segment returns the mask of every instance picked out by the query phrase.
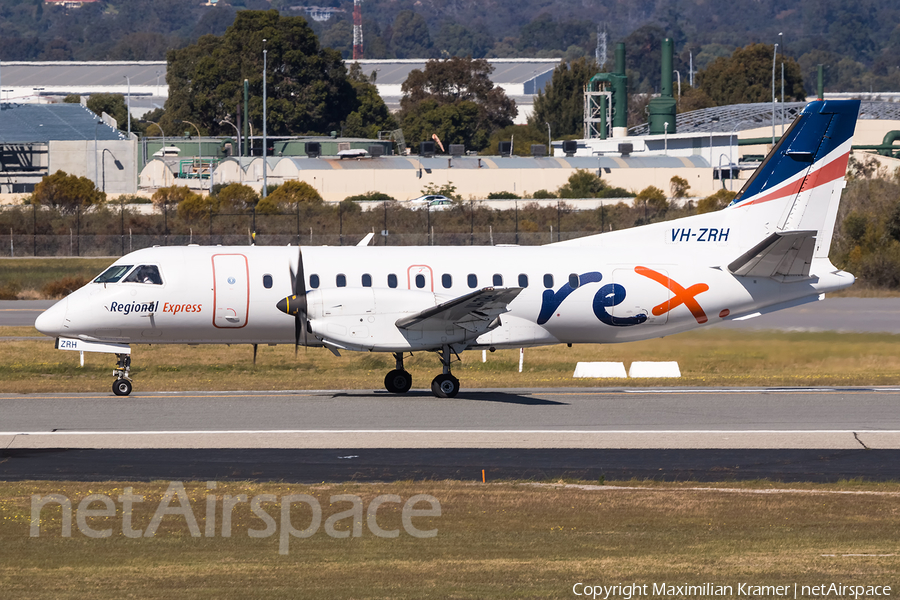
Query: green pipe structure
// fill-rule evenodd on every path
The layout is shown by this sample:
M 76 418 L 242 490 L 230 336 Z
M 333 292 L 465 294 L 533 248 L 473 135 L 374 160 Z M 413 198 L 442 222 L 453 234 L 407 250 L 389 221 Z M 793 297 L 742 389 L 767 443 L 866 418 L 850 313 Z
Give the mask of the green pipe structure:
M 676 133 L 676 101 L 673 96 L 672 87 L 673 65 L 673 42 L 670 38 L 666 38 L 662 41 L 661 64 L 661 96 L 651 100 L 649 106 L 649 135 L 660 135 L 666 133 Z
M 625 71 L 625 43 L 618 43 L 615 52 L 615 70 L 611 73 L 597 73 L 588 81 L 587 90 L 593 92 L 599 91 L 601 83 L 605 83 L 610 86 L 612 94 L 612 119 L 614 128 L 627 128 L 627 77 Z M 607 128 L 605 121 L 602 128 L 605 133 Z M 606 112 L 604 109 L 603 114 L 605 119 Z M 601 103 L 606 103 L 602 98 Z M 604 132 L 602 139 L 606 137 Z

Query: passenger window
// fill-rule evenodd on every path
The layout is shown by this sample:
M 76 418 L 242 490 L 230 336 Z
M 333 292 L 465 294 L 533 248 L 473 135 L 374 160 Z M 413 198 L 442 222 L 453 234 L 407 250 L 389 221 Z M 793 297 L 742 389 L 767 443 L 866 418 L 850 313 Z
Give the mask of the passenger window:
M 398 280 L 396 274 L 389 274 L 387 278 L 388 286 L 391 288 L 397 288 L 398 284 Z
M 474 274 L 469 274 L 467 277 L 467 282 L 469 287 L 472 288 L 476 288 L 478 284 L 477 283 L 477 276 Z
M 313 274 L 311 275 L 310 276 L 310 281 L 309 279 L 310 288 L 314 289 L 318 288 L 320 284 L 320 280 L 318 275 L 317 274 Z
M 336 286 L 339 287 L 346 287 L 346 276 L 343 274 L 338 274 L 336 277 Z
M 161 285 L 162 283 L 161 277 L 158 268 L 154 265 L 141 265 L 134 270 L 124 281 L 125 282 L 141 283 L 148 284 Z
M 545 274 L 543 277 L 543 283 L 546 289 L 547 288 L 552 288 L 554 284 L 554 279 L 552 274 Z
M 442 277 L 442 284 L 444 288 L 448 289 L 452 287 L 452 276 L 449 274 L 443 274 Z
M 502 286 L 503 284 L 503 278 L 501 274 L 494 274 L 493 277 L 493 285 L 496 286 Z
M 361 278 L 361 282 L 363 287 L 372 287 L 372 279 L 370 274 L 363 274 Z
M 528 286 L 528 278 L 527 274 L 519 274 L 518 279 L 518 286 L 523 288 L 527 288 Z
M 579 285 L 579 278 L 577 274 L 573 273 L 571 274 L 570 274 L 568 279 L 569 285 L 570 287 L 574 289 L 578 287 Z
M 416 287 L 420 289 L 425 287 L 426 280 L 425 279 L 424 275 L 420 273 L 415 276 L 415 281 Z
M 131 269 L 133 265 L 112 265 L 93 281 L 96 283 L 116 283 Z
M 266 273 L 263 277 L 263 284 L 264 288 L 269 289 L 271 289 L 273 285 L 273 279 L 271 275 Z

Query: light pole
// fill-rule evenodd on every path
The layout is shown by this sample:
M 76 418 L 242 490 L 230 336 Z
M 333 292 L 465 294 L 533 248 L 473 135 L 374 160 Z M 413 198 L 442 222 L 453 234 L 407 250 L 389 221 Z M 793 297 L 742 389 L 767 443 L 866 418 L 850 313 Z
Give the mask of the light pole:
M 102 171 L 102 192 L 105 193 L 105 153 L 109 152 L 111 156 L 114 160 L 114 163 L 118 170 L 123 170 L 124 168 L 120 161 L 117 160 L 112 152 L 108 148 L 104 148 L 101 153 Z
M 94 183 L 96 188 L 98 181 L 98 168 L 97 163 L 96 156 L 98 149 L 98 136 L 97 134 L 99 125 L 102 124 L 102 121 L 97 121 L 95 125 L 95 137 L 94 152 L 95 174 Z
M 263 39 L 264 48 L 263 49 L 264 66 L 263 73 L 263 146 L 262 150 L 263 168 L 263 184 L 261 196 L 264 199 L 267 195 L 267 116 L 266 111 L 267 89 L 266 85 L 267 77 L 267 50 L 266 46 L 267 40 Z
M 776 61 L 778 48 L 778 44 L 776 42 L 773 52 L 772 84 L 772 145 L 775 146 L 775 122 L 776 104 L 775 81 Z
M 734 135 L 737 127 L 747 121 L 741 120 L 736 123 L 731 130 L 730 141 L 729 165 L 731 170 L 734 163 L 733 157 L 734 141 Z M 730 187 L 733 192 L 733 177 L 730 176 L 734 173 L 730 171 L 729 176 L 730 182 Z M 721 175 L 721 168 L 720 170 L 720 177 Z
M 237 148 L 237 155 L 242 157 L 241 148 L 241 139 L 239 130 L 237 126 L 228 119 L 224 119 L 220 121 L 220 125 L 226 124 L 230 125 L 234 128 L 236 132 Z
M 124 78 L 126 78 L 127 84 L 127 109 L 126 114 L 127 128 L 127 132 L 130 140 L 131 134 L 131 127 L 130 120 L 131 122 L 130 113 L 130 77 L 125 74 Z
M 159 79 L 162 72 L 158 70 L 157 69 L 155 73 L 156 75 L 156 96 L 159 97 Z
M 780 40 L 781 62 L 781 133 L 784 134 L 784 116 L 785 118 L 784 109 L 784 83 L 785 85 L 784 76 L 784 55 L 783 32 L 779 33 Z
M 547 153 L 548 157 L 553 155 L 552 150 L 552 145 L 551 128 L 549 122 L 545 122 L 546 125 L 548 130 L 548 142 Z
M 198 126 L 186 120 L 182 120 L 181 122 L 188 124 L 192 126 L 197 130 L 198 138 L 199 169 L 198 173 L 200 180 L 200 189 L 203 190 L 202 181 L 203 159 L 201 134 Z
M 163 130 L 160 124 L 156 122 L 154 122 L 150 120 L 146 120 L 146 122 L 156 125 L 159 129 L 161 133 L 163 139 L 162 156 L 164 159 L 166 154 L 165 150 L 166 146 L 165 135 Z
M 678 94 L 678 98 L 680 101 L 681 91 L 681 86 L 680 71 L 676 70 L 673 70 L 673 73 L 677 76 Z

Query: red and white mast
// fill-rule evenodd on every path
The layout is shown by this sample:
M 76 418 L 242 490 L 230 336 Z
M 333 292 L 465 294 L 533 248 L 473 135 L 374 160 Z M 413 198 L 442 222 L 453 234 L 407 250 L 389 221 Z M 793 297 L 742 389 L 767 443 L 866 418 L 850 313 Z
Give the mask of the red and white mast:
M 361 11 L 362 0 L 354 0 L 353 19 L 353 60 L 358 60 L 363 59 L 363 37 Z

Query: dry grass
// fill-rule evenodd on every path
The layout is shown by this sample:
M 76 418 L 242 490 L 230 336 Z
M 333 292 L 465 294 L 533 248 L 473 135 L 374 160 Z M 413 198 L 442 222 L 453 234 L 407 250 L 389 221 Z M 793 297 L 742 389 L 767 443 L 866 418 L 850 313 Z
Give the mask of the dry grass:
M 0 587 L 7 597 L 52 598 L 424 598 L 557 598 L 570 596 L 573 583 L 703 584 L 822 584 L 900 585 L 900 557 L 895 536 L 900 522 L 900 485 L 879 484 L 880 494 L 832 494 L 829 490 L 860 490 L 856 484 L 811 486 L 816 493 L 773 492 L 760 494 L 749 484 L 743 490 L 685 489 L 685 485 L 655 484 L 637 489 L 558 487 L 504 483 L 487 485 L 456 482 L 297 485 L 241 482 L 219 483 L 215 493 L 220 508 L 223 494 L 311 494 L 323 505 L 323 519 L 347 506 L 329 507 L 330 495 L 359 494 L 366 506 L 375 495 L 394 493 L 405 500 L 415 494 L 431 494 L 441 502 L 442 516 L 419 519 L 417 527 L 439 529 L 434 539 L 417 539 L 403 533 L 396 539 L 377 538 L 365 527 L 361 538 L 331 539 L 321 529 L 310 538 L 292 539 L 288 556 L 278 555 L 276 538 L 250 539 L 246 530 L 265 525 L 243 504 L 234 510 L 233 537 L 191 538 L 182 517 L 166 516 L 154 538 L 127 539 L 122 536 L 121 517 L 90 519 L 93 528 L 113 527 L 110 539 L 89 539 L 74 529 L 72 538 L 60 537 L 59 507 L 45 508 L 41 537 L 29 538 L 30 494 L 62 493 L 76 502 L 93 492 L 116 498 L 127 484 L 146 499 L 135 507 L 134 525 L 146 527 L 167 483 L 93 483 L 27 482 L 0 484 L 0 536 L 5 554 L 0 569 Z M 195 483 L 187 485 L 199 527 L 203 531 L 207 486 Z M 388 504 L 379 510 L 379 526 L 400 528 L 399 505 Z M 303 528 L 310 518 L 301 511 L 294 513 L 295 527 Z
M 579 345 L 569 348 L 558 346 L 525 350 L 525 372 L 518 374 L 518 350 L 490 352 L 484 364 L 478 351 L 463 353 L 463 362 L 453 368 L 465 388 L 484 387 L 636 386 L 657 385 L 700 386 L 738 386 L 895 385 L 900 383 L 900 336 L 881 334 L 738 332 L 721 330 L 701 330 L 655 340 L 618 345 Z M 382 354 L 346 353 L 339 359 L 324 349 L 300 349 L 295 359 L 293 346 L 260 346 L 257 366 L 253 366 L 251 346 L 157 346 L 134 346 L 132 374 L 138 390 L 169 391 L 198 390 L 382 389 L 384 375 L 394 366 L 391 356 Z M 114 360 L 112 355 L 85 353 L 85 368 L 79 368 L 79 353 L 54 350 L 52 340 L 41 336 L 33 340 L 7 340 L 0 344 L 0 376 L 5 391 L 19 393 L 60 391 L 91 392 L 107 389 Z M 678 361 L 682 372 L 681 379 L 572 379 L 577 361 L 631 361 Z M 417 388 L 427 387 L 440 367 L 435 355 L 419 353 L 405 361 Z M 0 328 L 0 336 L 27 336 L 37 333 L 31 328 Z

